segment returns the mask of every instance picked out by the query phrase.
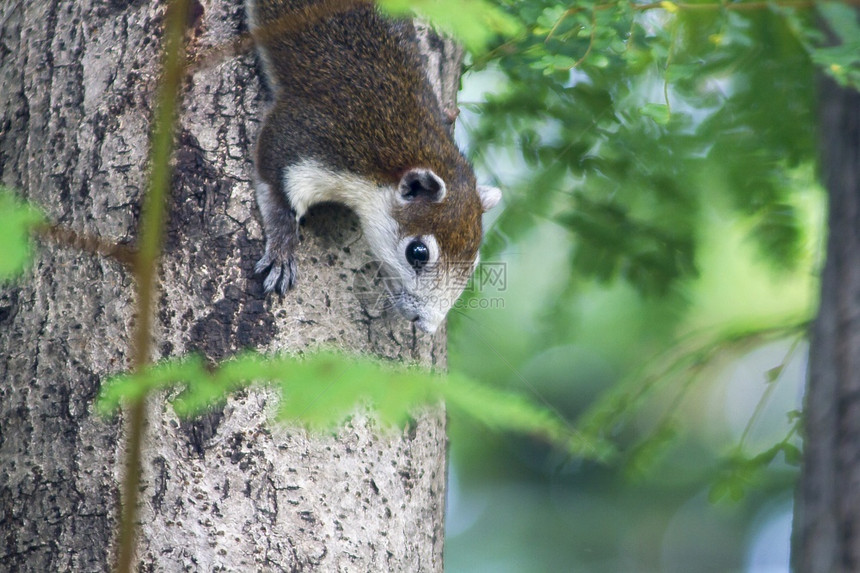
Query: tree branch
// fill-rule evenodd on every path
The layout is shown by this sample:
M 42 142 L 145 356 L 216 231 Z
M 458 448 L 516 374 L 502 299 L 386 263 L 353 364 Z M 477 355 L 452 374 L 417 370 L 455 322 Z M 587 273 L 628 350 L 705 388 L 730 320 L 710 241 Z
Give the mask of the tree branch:
M 109 241 L 95 235 L 77 231 L 65 226 L 53 223 L 43 223 L 35 227 L 36 234 L 43 240 L 64 247 L 77 249 L 91 254 L 104 256 L 115 260 L 129 267 L 133 267 L 137 256 L 136 250 L 129 246 Z

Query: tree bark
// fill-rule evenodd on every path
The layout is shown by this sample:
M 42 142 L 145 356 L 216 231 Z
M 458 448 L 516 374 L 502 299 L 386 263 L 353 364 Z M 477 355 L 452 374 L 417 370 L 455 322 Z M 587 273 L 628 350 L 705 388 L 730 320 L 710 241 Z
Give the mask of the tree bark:
M 820 104 L 821 108 L 822 166 L 829 197 L 827 258 L 822 275 L 819 313 L 813 327 L 810 354 L 809 379 L 806 396 L 804 457 L 794 525 L 794 564 L 798 573 L 851 572 L 860 570 L 860 93 L 827 79 L 822 84 Z
M 429 410 L 400 435 L 380 439 L 362 414 L 333 436 L 319 437 L 266 421 L 277 397 L 266 391 L 246 391 L 234 396 L 223 409 L 191 422 L 178 420 L 160 395 L 149 400 L 143 472 L 137 567 L 147 571 L 356 570 L 441 571 L 442 556 L 446 437 L 442 409 Z M 302 230 L 297 289 L 282 300 L 264 297 L 252 267 L 264 249 L 251 184 L 251 149 L 267 99 L 253 55 L 245 54 L 199 70 L 186 79 L 174 164 L 174 185 L 161 277 L 154 360 L 198 351 L 217 361 L 248 347 L 271 351 L 295 351 L 325 345 L 444 368 L 446 356 L 444 328 L 431 338 L 397 317 L 378 316 L 361 307 L 352 284 L 370 259 L 355 216 L 334 206 L 313 210 Z M 105 377 L 129 368 L 134 291 L 132 275 L 114 261 L 67 249 L 43 245 L 28 275 L 0 292 L 0 557 L 3 569 L 34 571 L 99 571 L 111 568 L 123 464 L 123 426 L 95 416 L 93 401 Z M 53 221 L 115 241 L 134 242 L 141 193 L 145 190 L 152 103 L 157 80 L 163 5 L 135 1 L 19 2 L 0 3 L 0 180 L 44 208 Z M 189 51 L 194 55 L 233 39 L 245 29 L 241 0 L 201 0 L 195 4 Z M 429 73 L 446 105 L 453 106 L 460 61 L 457 47 L 421 30 Z M 321 393 L 339 380 L 320 380 Z

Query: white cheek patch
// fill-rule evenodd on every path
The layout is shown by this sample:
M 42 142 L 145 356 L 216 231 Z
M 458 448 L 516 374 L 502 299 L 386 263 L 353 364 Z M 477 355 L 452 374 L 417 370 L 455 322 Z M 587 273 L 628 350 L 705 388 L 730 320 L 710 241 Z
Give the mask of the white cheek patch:
M 283 186 L 298 218 L 302 217 L 310 207 L 318 203 L 330 201 L 343 204 L 353 210 L 358 216 L 372 252 L 380 261 L 391 264 L 399 259 L 396 251 L 399 238 L 399 223 L 391 216 L 397 191 L 393 186 L 381 186 L 370 180 L 352 173 L 335 171 L 327 168 L 315 160 L 304 160 L 283 170 Z
M 397 256 L 394 252 L 398 238 L 399 226 L 391 215 L 396 191 L 392 186 L 380 186 L 370 180 L 351 173 L 331 170 L 314 160 L 304 160 L 284 170 L 283 179 L 289 201 L 295 210 L 298 218 L 302 217 L 310 207 L 318 203 L 329 201 L 341 203 L 353 210 L 360 218 L 364 232 L 374 254 L 382 260 L 388 261 Z
M 284 169 L 283 176 L 283 186 L 293 207 L 299 216 L 303 216 L 312 205 L 327 201 L 334 201 L 345 204 L 358 212 L 361 208 L 382 198 L 384 191 L 371 181 L 356 175 L 327 169 L 321 164 L 313 160 L 305 160 Z

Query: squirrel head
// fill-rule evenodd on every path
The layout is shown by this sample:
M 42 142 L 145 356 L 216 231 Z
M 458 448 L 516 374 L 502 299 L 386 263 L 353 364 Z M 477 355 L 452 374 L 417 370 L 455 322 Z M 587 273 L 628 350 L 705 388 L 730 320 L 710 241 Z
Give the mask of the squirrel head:
M 426 332 L 434 333 L 462 292 L 478 263 L 478 253 L 482 237 L 482 214 L 496 205 L 501 197 L 500 189 L 493 187 L 477 185 L 471 168 L 466 164 L 461 168 L 447 171 L 447 182 L 430 167 L 409 168 L 390 191 L 388 215 L 365 227 L 371 248 L 381 264 L 382 275 L 392 304 L 404 317 Z

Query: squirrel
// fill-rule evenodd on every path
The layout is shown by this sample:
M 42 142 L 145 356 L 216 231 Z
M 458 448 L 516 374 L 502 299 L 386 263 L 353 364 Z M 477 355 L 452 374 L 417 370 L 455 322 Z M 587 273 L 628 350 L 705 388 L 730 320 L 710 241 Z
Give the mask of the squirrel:
M 482 237 L 482 214 L 500 202 L 500 189 L 477 184 L 473 169 L 456 145 L 449 130 L 452 119 L 444 113 L 425 74 L 416 46 L 416 33 L 411 21 L 388 19 L 369 1 L 340 2 L 333 10 L 325 0 L 246 0 L 246 12 L 265 76 L 275 98 L 263 122 L 256 145 L 256 195 L 266 237 L 265 253 L 254 268 L 263 278 L 264 292 L 284 294 L 295 285 L 297 273 L 294 251 L 298 242 L 298 221 L 313 204 L 328 201 L 344 204 L 356 213 L 372 254 L 379 261 L 390 303 L 405 317 L 423 331 L 434 333 L 464 289 L 478 262 L 478 252 Z

